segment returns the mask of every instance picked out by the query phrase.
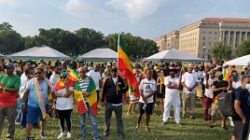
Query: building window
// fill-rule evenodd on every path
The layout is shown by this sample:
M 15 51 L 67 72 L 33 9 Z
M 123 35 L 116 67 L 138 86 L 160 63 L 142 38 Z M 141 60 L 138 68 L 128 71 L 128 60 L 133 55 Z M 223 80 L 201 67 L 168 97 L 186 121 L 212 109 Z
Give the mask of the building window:
M 206 46 L 206 43 L 204 42 L 203 41 L 202 46 Z
M 210 30 L 209 34 L 213 33 L 211 32 Z
M 203 30 L 203 34 L 206 34 L 205 30 L 204 32 Z
M 206 39 L 204 35 L 203 38 L 204 41 Z
M 217 32 L 214 32 L 215 35 L 217 35 Z

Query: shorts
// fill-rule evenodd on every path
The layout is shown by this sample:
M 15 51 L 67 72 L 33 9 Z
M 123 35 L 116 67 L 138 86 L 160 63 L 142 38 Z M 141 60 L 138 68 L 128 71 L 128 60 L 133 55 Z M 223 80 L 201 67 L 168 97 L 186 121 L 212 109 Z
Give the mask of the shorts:
M 143 108 L 144 104 L 145 103 L 139 103 L 138 108 L 139 106 L 139 112 L 141 116 L 142 114 L 146 113 L 146 115 L 151 115 L 153 111 L 153 109 L 154 103 L 148 103 L 146 109 Z
M 248 125 L 249 127 L 249 121 L 246 122 L 246 124 L 243 124 L 241 120 L 235 120 L 233 121 L 234 123 L 233 137 L 234 135 L 236 139 L 239 140 L 245 140 L 247 138 L 248 134 L 248 129 L 249 131 Z
M 40 107 L 32 107 L 27 105 L 27 124 L 36 124 L 38 123 L 38 119 L 40 119 L 40 121 L 45 121 L 42 116 L 42 113 Z M 46 112 L 48 112 L 48 105 L 44 106 L 46 107 Z

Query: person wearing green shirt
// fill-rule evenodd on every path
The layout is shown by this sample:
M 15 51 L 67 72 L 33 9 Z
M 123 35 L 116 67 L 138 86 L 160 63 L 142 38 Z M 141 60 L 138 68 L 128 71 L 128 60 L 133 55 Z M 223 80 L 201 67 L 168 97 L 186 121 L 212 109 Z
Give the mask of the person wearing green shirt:
M 9 124 L 7 138 L 8 140 L 12 140 L 14 139 L 15 127 L 15 120 L 17 112 L 16 109 L 16 103 L 18 95 L 18 91 L 20 87 L 20 78 L 16 75 L 13 73 L 15 68 L 14 64 L 10 63 L 6 63 L 8 64 L 4 65 L 5 72 L 6 74 L 1 75 L 0 78 L 0 140 L 3 128 L 4 118 L 7 117 Z

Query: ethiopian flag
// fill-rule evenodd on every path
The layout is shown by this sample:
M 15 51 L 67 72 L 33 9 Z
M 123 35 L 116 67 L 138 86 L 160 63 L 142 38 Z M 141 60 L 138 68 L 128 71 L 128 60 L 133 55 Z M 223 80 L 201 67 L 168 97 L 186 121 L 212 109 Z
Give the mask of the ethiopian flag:
M 78 82 L 74 83 L 74 98 L 77 110 L 79 113 L 79 114 L 83 114 L 87 112 L 88 110 L 88 108 L 86 102 L 83 97 L 81 89 Z
M 132 66 L 128 57 L 125 51 L 125 46 L 123 41 L 120 37 L 120 34 L 118 37 L 118 68 L 124 75 L 127 79 L 129 87 L 130 87 L 132 93 L 134 93 L 134 96 L 138 97 L 140 96 L 139 91 L 138 85 L 136 80 L 135 75 L 133 71 Z
M 69 66 L 67 66 L 67 70 L 69 74 L 67 78 L 68 79 L 73 82 L 75 82 L 79 81 L 79 78 L 77 72 L 76 72 Z
M 80 87 L 78 81 L 75 85 L 74 92 L 75 100 L 77 101 L 77 105 L 78 111 L 79 113 L 83 114 L 85 110 L 82 107 L 83 103 L 84 105 L 86 104 L 88 109 L 90 109 L 94 116 L 95 117 L 96 117 L 97 111 L 97 96 L 96 89 L 94 81 L 91 77 L 87 77 L 87 79 L 85 79 L 85 82 L 89 84 L 88 85 L 86 91 L 82 91 Z

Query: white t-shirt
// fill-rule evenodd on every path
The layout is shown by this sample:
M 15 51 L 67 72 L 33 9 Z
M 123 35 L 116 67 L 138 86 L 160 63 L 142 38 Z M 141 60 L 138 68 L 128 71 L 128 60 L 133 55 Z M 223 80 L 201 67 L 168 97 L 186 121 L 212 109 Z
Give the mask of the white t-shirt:
M 55 73 L 54 71 L 50 77 L 50 81 L 52 85 L 53 87 L 60 78 L 60 75 Z
M 28 80 L 26 75 L 24 74 L 26 73 L 23 73 L 20 78 L 21 82 L 19 92 L 19 98 L 22 98 L 24 94 L 24 92 L 26 88 L 26 86 L 29 80 Z
M 152 79 L 150 80 L 149 80 L 145 78 L 146 79 L 141 80 L 139 88 L 141 92 L 142 89 L 143 92 L 141 93 L 145 96 L 147 96 L 151 93 L 156 91 L 156 81 Z M 151 97 L 147 98 L 147 103 L 152 103 L 154 102 L 153 97 L 152 95 Z M 142 103 L 144 103 L 143 98 L 140 96 L 139 102 Z
M 208 88 L 205 88 L 205 93 L 204 93 L 206 97 L 211 98 L 213 98 L 213 92 L 211 88 L 211 87 L 214 82 L 214 81 L 218 80 L 215 78 L 211 79 L 210 77 L 208 80 Z M 204 85 L 206 85 L 206 80 L 203 81 Z
M 72 94 L 69 98 L 65 98 L 61 97 L 56 99 L 56 109 L 59 110 L 68 110 L 73 109 L 73 105 L 74 101 L 73 99 L 73 95 Z M 65 94 L 66 92 L 66 88 L 62 89 L 58 91 L 56 91 L 60 94 Z M 73 87 L 70 87 L 69 90 L 72 91 L 73 91 Z
M 115 85 L 117 82 L 118 78 L 117 77 L 115 78 L 113 77 L 112 79 Z
M 21 100 L 27 87 L 27 83 L 30 81 L 27 79 L 24 81 L 22 81 L 19 91 L 19 97 Z
M 27 79 L 28 79 L 26 75 L 25 76 L 25 72 L 21 75 L 20 79 L 21 81 L 21 85 L 25 85 L 23 84 L 26 83 Z
M 194 73 L 185 72 L 183 75 L 182 80 L 182 84 L 183 82 L 186 86 L 191 87 L 193 87 L 194 86 L 197 81 L 198 83 L 198 80 L 196 76 L 195 77 Z M 188 91 L 188 89 L 184 87 L 183 91 L 186 93 L 190 93 L 194 94 L 194 88 L 192 91 Z
M 173 78 L 170 76 L 168 76 L 164 78 L 164 83 L 166 88 L 165 89 L 165 100 L 168 99 L 172 99 L 179 98 L 179 90 L 177 89 L 170 89 L 167 87 L 170 83 L 170 85 L 173 84 L 178 84 L 179 82 L 179 78 L 175 77 Z
M 197 83 L 200 84 L 201 84 L 201 80 L 205 77 L 204 76 L 203 72 L 200 71 L 196 72 L 195 71 L 193 72 L 197 80 Z
M 100 89 L 99 84 L 100 79 L 101 81 L 101 75 L 99 71 L 95 72 L 96 71 L 92 70 L 88 72 L 87 75 L 88 76 L 92 78 L 93 79 L 96 86 L 96 90 L 99 90 Z
M 241 86 L 241 81 L 240 80 L 236 82 L 234 81 L 232 81 L 232 86 L 235 90 L 236 89 Z

